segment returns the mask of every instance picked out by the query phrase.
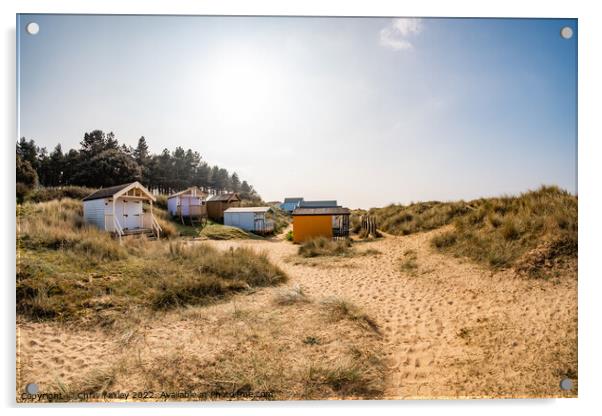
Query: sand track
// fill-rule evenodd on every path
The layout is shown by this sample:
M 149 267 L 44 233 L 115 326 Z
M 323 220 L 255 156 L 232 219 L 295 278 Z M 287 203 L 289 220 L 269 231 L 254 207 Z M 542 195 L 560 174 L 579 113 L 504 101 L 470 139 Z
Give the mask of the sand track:
M 357 304 L 374 317 L 382 328 L 384 352 L 387 356 L 390 372 L 387 382 L 386 396 L 391 398 L 481 396 L 526 397 L 550 395 L 561 397 L 576 394 L 559 391 L 558 385 L 564 372 L 576 371 L 577 307 L 576 274 L 563 276 L 554 282 L 519 278 L 511 271 L 496 273 L 467 261 L 436 253 L 431 248 L 430 241 L 434 234 L 444 231 L 440 230 L 403 237 L 389 236 L 378 241 L 355 244 L 357 250 L 377 249 L 382 254 L 361 256 L 340 260 L 323 259 L 297 264 L 290 260 L 297 248 L 284 242 L 223 241 L 211 243 L 223 248 L 242 245 L 266 250 L 272 259 L 291 275 L 291 284 L 300 284 L 310 296 L 318 299 L 334 295 L 343 297 Z M 405 273 L 400 266 L 407 250 L 416 252 L 417 269 Z

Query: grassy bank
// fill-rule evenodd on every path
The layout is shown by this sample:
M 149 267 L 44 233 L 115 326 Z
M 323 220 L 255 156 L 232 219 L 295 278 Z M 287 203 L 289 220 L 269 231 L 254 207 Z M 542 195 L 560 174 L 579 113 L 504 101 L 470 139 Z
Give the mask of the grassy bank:
M 130 308 L 143 307 L 152 310 L 167 309 L 185 305 L 200 305 L 224 298 L 233 293 L 251 288 L 279 284 L 288 278 L 280 269 L 270 263 L 265 255 L 244 248 L 223 252 L 200 243 L 187 245 L 178 241 L 148 241 L 142 238 L 126 239 L 122 245 L 107 234 L 83 222 L 81 202 L 66 199 L 35 204 L 25 204 L 18 207 L 17 312 L 32 319 L 99 319 L 109 324 L 121 313 Z
M 432 230 L 451 224 L 453 228 L 434 237 L 432 241 L 433 247 L 442 252 L 461 257 L 466 257 L 478 263 L 495 268 L 513 267 L 532 276 L 537 276 L 554 267 L 570 261 L 576 261 L 577 253 L 577 197 L 556 187 L 551 186 L 513 196 L 480 199 L 471 201 L 445 202 L 428 202 L 411 204 L 407 206 L 393 205 L 383 208 L 370 210 L 371 215 L 377 216 L 380 229 L 390 234 L 403 235 Z

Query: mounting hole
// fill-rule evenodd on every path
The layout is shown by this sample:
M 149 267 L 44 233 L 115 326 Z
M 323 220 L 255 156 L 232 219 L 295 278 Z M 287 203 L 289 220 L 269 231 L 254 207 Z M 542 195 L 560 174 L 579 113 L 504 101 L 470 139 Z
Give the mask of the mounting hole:
M 560 388 L 565 391 L 570 390 L 573 388 L 573 382 L 571 379 L 567 378 L 563 379 L 562 379 L 560 383 Z
M 26 29 L 27 33 L 31 35 L 37 35 L 40 29 L 39 25 L 35 22 L 31 22 L 26 25 Z
M 562 38 L 567 39 L 567 40 L 572 38 L 573 36 L 573 30 L 571 27 L 567 26 L 566 26 L 562 28 L 560 32 Z
M 26 385 L 25 390 L 27 394 L 34 395 L 38 393 L 39 389 L 37 384 L 35 383 L 30 383 Z

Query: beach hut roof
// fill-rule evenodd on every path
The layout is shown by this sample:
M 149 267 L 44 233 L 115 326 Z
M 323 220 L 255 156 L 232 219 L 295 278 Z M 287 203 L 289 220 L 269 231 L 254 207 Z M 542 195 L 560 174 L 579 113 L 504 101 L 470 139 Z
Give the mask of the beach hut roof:
M 272 210 L 272 208 L 267 206 L 263 207 L 232 207 L 225 210 L 224 212 L 229 213 L 244 213 L 253 212 L 251 213 L 266 212 Z
M 239 201 L 240 199 L 236 193 L 223 193 L 225 194 L 220 194 L 211 196 L 207 201 L 214 202 L 212 201 L 223 202 L 228 202 L 233 200 L 235 201 Z
M 143 185 L 138 182 L 134 182 L 132 183 L 124 184 L 100 189 L 94 192 L 83 199 L 83 201 L 87 201 L 99 199 L 109 198 L 113 198 L 118 197 L 126 193 L 130 190 L 134 188 L 140 189 L 149 199 L 155 201 L 156 199 Z
M 347 208 L 337 207 L 326 207 L 322 208 L 298 208 L 293 211 L 292 216 L 310 216 L 315 215 L 313 216 L 322 215 L 350 215 L 351 211 Z
M 168 196 L 168 199 L 182 195 L 188 193 L 193 190 L 196 190 L 197 195 L 206 195 L 206 192 L 202 191 L 199 187 L 195 186 L 191 187 L 190 187 L 178 192 L 172 194 Z

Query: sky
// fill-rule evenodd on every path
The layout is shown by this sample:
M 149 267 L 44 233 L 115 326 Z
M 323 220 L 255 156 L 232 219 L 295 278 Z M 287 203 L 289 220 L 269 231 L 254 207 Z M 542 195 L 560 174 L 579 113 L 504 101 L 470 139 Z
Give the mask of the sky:
M 85 132 L 97 129 L 114 132 L 119 141 L 133 146 L 144 135 L 153 153 L 180 146 L 198 151 L 207 162 L 221 166 L 249 181 L 267 202 L 300 195 L 308 199 L 333 199 L 350 208 L 367 208 L 414 201 L 467 199 L 524 192 L 544 184 L 556 185 L 577 194 L 577 21 L 573 19 L 467 19 L 146 16 L 19 15 L 18 22 L 19 134 L 51 150 L 59 141 L 64 149 L 77 148 Z M 39 33 L 31 36 L 24 30 L 27 22 L 39 23 Z M 564 26 L 572 27 L 574 36 L 565 40 L 559 33 Z

